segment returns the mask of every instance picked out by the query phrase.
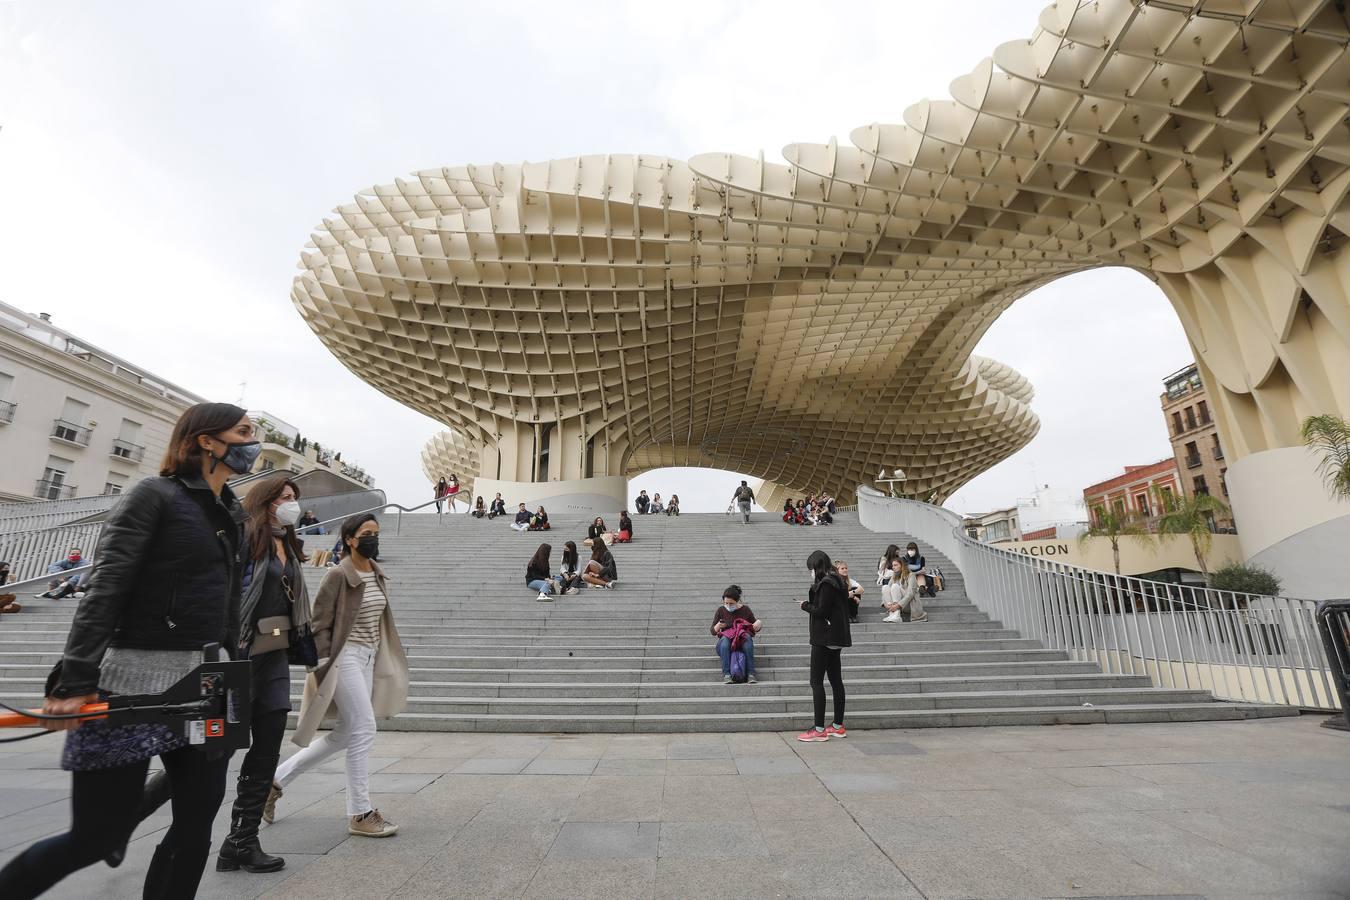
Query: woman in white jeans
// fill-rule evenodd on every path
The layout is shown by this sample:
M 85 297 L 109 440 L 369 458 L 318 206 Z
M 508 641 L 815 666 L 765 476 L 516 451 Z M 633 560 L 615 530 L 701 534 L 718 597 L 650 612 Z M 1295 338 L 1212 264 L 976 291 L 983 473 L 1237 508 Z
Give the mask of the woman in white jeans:
M 384 838 L 398 831 L 370 802 L 368 758 L 376 737 L 376 719 L 394 716 L 405 708 L 408 689 L 408 665 L 390 610 L 385 574 L 375 561 L 378 557 L 379 523 L 371 513 L 348 518 L 341 527 L 341 538 L 346 551 L 341 564 L 326 573 L 313 603 L 312 624 L 320 663 L 307 679 L 298 725 L 291 741 L 303 748 L 280 765 L 262 818 L 274 821 L 276 801 L 295 778 L 339 752 L 346 750 L 346 798 L 349 834 Z M 329 733 L 315 740 L 318 726 L 335 702 L 338 709 L 337 722 Z

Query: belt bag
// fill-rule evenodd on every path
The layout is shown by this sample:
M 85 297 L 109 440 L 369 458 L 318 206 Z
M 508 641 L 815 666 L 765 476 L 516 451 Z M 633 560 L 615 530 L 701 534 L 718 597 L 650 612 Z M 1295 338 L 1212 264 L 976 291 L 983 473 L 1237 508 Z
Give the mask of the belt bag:
M 286 649 L 290 648 L 290 630 L 293 626 L 289 616 L 275 616 L 258 619 L 255 636 L 250 649 L 250 655 L 256 655 L 275 650 Z

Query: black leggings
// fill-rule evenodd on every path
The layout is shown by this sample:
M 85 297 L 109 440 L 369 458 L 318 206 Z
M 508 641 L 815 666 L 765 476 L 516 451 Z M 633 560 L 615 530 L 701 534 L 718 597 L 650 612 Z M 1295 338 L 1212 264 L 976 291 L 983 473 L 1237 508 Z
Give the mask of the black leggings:
M 823 646 L 812 645 L 810 661 L 810 682 L 812 689 L 814 705 L 814 725 L 819 728 L 824 727 L 825 701 L 824 678 L 828 675 L 834 702 L 835 713 L 833 724 L 842 725 L 844 721 L 845 703 L 845 689 L 842 676 L 841 659 L 841 650 L 833 649 Z
M 0 870 L 0 896 L 8 900 L 28 900 L 41 894 L 69 874 L 95 863 L 125 843 L 138 822 L 138 810 L 150 760 L 119 767 L 72 773 L 71 818 L 70 831 L 38 841 Z M 160 844 L 146 878 L 145 897 L 186 898 L 194 897 L 210 852 L 212 823 L 224 796 L 229 754 L 210 760 L 204 752 L 189 746 L 160 756 L 173 788 L 172 821 Z

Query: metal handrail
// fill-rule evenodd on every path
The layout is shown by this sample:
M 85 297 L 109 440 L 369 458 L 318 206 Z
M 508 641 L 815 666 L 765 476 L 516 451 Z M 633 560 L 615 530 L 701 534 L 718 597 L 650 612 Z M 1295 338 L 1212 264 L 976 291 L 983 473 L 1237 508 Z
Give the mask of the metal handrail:
M 378 513 L 390 508 L 398 510 L 398 518 L 396 522 L 395 534 L 401 533 L 401 524 L 402 514 L 406 512 L 413 512 L 433 505 L 438 501 L 434 499 L 412 507 L 408 507 L 395 503 L 388 503 L 353 512 L 348 514 L 313 523 L 309 523 L 302 527 L 297 527 L 297 534 L 304 536 L 305 531 L 312 528 L 321 527 L 344 521 L 352 516 L 370 513 Z M 444 498 L 440 498 L 443 503 Z
M 992 618 L 1079 661 L 1092 661 L 1113 674 L 1147 675 L 1159 687 L 1207 690 L 1219 698 L 1282 704 L 1323 711 L 1342 707 L 1317 633 L 1315 601 L 1250 594 L 1156 581 L 1083 568 L 990 545 L 970 538 L 953 512 L 917 501 L 889 498 L 867 487 L 859 487 L 860 522 L 873 530 L 902 532 L 916 537 L 947 557 L 964 576 L 969 600 Z

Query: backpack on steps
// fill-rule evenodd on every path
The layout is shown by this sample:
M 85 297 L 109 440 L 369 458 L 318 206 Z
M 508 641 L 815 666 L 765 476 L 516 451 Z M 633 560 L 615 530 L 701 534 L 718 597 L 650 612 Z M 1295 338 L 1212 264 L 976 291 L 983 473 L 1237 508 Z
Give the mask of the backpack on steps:
M 745 652 L 741 650 L 733 650 L 730 655 L 729 664 L 730 673 L 733 683 L 741 684 L 746 682 L 748 678 L 747 664 L 747 660 Z

